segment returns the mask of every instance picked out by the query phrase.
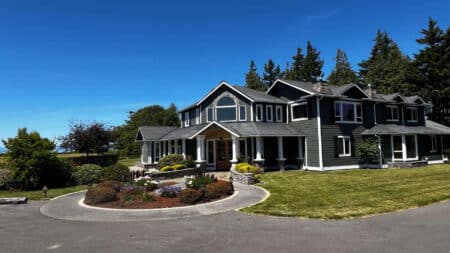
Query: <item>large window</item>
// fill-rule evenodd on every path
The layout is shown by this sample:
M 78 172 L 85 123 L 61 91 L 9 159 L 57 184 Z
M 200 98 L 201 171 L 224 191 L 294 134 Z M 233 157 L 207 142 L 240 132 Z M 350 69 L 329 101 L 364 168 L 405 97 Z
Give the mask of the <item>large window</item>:
M 267 105 L 266 108 L 266 121 L 268 122 L 272 122 L 273 120 L 273 106 L 271 105 Z
M 263 120 L 263 105 L 258 104 L 257 106 L 256 104 L 256 121 L 258 122 Z
M 242 121 L 246 121 L 246 107 L 245 105 L 241 105 L 240 107 L 239 105 L 239 120 Z
M 291 105 L 291 109 L 292 121 L 294 121 L 303 120 L 308 118 L 308 111 L 307 102 L 301 102 L 303 103 L 299 103 L 293 104 Z
M 392 136 L 392 142 L 393 160 L 396 161 L 400 161 L 417 160 L 418 158 L 417 136 L 413 135 L 404 135 L 400 136 Z
M 335 120 L 336 122 L 349 123 L 361 123 L 362 121 L 362 107 L 361 103 L 353 102 L 336 101 L 335 104 Z
M 390 122 L 394 122 L 399 120 L 399 115 L 398 106 L 392 105 L 387 105 L 386 108 L 386 121 Z
M 189 127 L 190 123 L 190 114 L 189 112 L 185 112 L 184 122 L 184 126 L 187 127 Z
M 283 120 L 283 113 L 282 106 L 280 105 L 276 105 L 275 116 L 276 114 L 276 122 L 282 122 Z
M 236 104 L 232 98 L 227 96 L 226 96 L 219 99 L 216 106 L 216 120 L 219 121 L 235 121 L 237 120 L 236 113 Z
M 213 110 L 214 109 L 210 107 L 208 108 L 207 109 L 207 122 L 210 122 L 214 120 Z
M 351 156 L 351 146 L 350 137 L 348 136 L 338 136 L 337 139 L 337 148 L 338 156 L 341 157 L 347 157 Z
M 417 108 L 413 107 L 407 107 L 406 110 L 406 120 L 409 122 L 417 122 L 418 120 L 418 112 Z

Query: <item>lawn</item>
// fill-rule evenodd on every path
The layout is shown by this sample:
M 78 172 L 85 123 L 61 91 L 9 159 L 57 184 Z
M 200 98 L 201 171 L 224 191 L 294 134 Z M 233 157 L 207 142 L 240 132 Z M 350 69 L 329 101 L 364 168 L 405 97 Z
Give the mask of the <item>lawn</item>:
M 42 190 L 39 190 L 35 191 L 0 191 L 0 198 L 3 197 L 26 197 L 30 200 L 42 200 L 43 198 L 43 194 Z M 79 186 L 75 186 L 63 188 L 48 189 L 48 198 L 52 198 L 69 193 L 76 192 L 78 191 L 87 189 L 86 185 L 77 185 Z
M 117 162 L 128 167 L 133 166 L 141 159 L 139 158 L 122 158 Z
M 338 219 L 358 217 L 422 206 L 450 198 L 450 164 L 432 165 L 426 167 L 410 169 L 389 169 L 334 171 L 330 172 L 313 172 L 297 171 L 268 173 L 263 175 L 261 186 L 270 191 L 271 195 L 267 200 L 254 206 L 243 209 L 244 212 L 269 215 L 332 219 Z

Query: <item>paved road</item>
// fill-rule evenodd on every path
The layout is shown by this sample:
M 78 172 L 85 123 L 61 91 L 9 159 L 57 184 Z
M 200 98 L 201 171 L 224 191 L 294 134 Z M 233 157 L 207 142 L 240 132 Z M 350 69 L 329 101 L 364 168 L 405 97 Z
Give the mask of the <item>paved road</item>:
M 450 252 L 450 202 L 442 203 L 398 213 L 376 216 L 365 219 L 338 221 L 304 220 L 300 219 L 268 217 L 248 215 L 233 211 L 205 216 L 162 221 L 103 223 L 58 220 L 41 215 L 39 209 L 43 202 L 33 202 L 27 205 L 11 206 L 0 206 L 0 253 L 17 252 L 91 252 L 95 253 L 128 252 L 280 252 L 428 252 Z

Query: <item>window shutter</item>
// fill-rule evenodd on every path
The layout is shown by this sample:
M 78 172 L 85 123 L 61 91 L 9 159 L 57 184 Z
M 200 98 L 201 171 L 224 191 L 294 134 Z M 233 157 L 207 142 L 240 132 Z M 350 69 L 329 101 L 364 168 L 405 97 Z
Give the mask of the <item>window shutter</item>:
M 336 136 L 332 137 L 334 138 L 334 152 L 335 158 L 338 158 L 339 156 L 338 145 L 339 145 L 338 141 L 338 137 Z
M 353 135 L 351 136 L 350 137 L 351 154 L 351 157 L 356 157 L 356 150 L 355 139 Z

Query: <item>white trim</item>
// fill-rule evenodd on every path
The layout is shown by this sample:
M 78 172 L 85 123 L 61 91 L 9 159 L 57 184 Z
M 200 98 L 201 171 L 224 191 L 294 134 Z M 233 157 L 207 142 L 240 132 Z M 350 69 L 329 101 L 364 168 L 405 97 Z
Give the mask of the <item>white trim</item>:
M 334 111 L 335 123 L 343 123 L 358 124 L 362 124 L 364 119 L 362 103 L 361 102 L 347 101 L 341 100 L 338 100 L 334 101 Z M 353 106 L 354 116 L 354 120 L 352 121 L 348 121 L 343 119 L 343 104 L 352 104 Z M 361 121 L 358 121 L 357 109 L 357 105 L 360 105 L 361 109 Z M 336 109 L 336 105 L 339 104 L 340 106 L 340 111 L 341 115 L 340 116 L 336 114 L 337 110 Z M 338 116 L 342 119 L 340 120 L 336 120 L 337 115 Z
M 255 119 L 256 122 L 262 122 L 264 118 L 263 116 L 264 114 L 263 109 L 263 105 L 261 104 L 256 104 L 255 110 L 256 114 L 256 118 Z M 258 108 L 261 108 L 260 113 L 262 115 L 258 115 Z M 258 117 L 259 116 L 261 117 Z
M 417 135 L 391 135 L 391 145 L 392 157 L 392 161 L 416 161 L 419 159 L 418 150 L 418 142 Z M 414 136 L 415 146 L 415 157 L 411 158 L 408 158 L 406 143 L 406 136 Z M 394 140 L 393 142 L 394 136 L 401 137 L 402 143 L 402 159 L 396 158 L 395 159 L 394 146 Z M 399 152 L 399 150 L 396 151 Z
M 351 157 L 351 151 L 352 153 L 351 144 L 351 140 L 350 136 L 337 136 L 338 141 L 337 145 L 339 145 L 339 139 L 341 139 L 343 140 L 342 147 L 343 152 L 341 155 L 339 152 L 338 157 Z M 346 150 L 345 145 L 345 140 L 348 140 L 349 146 L 349 150 Z M 347 151 L 349 152 L 346 152 Z
M 390 119 L 386 118 L 386 121 L 389 122 L 398 122 L 399 120 L 399 114 L 400 114 L 399 110 L 398 105 L 386 105 L 386 109 L 390 110 L 391 115 L 391 118 Z M 392 109 L 396 109 L 397 111 L 397 117 L 396 119 L 392 118 L 393 114 L 394 116 L 393 112 L 394 110 Z
M 225 95 L 217 98 L 217 101 L 215 105 L 215 112 L 216 120 L 222 122 L 234 122 L 238 121 L 238 109 L 237 111 L 238 104 L 236 100 L 232 97 L 229 95 Z M 235 110 L 235 119 L 233 120 L 219 120 L 218 117 L 218 109 L 225 109 L 228 108 L 234 108 Z M 234 104 L 235 105 L 217 105 L 218 102 L 225 97 L 227 97 L 233 100 Z
M 273 106 L 271 105 L 266 105 L 266 122 L 273 122 Z M 270 114 L 269 113 L 269 107 L 271 112 Z M 270 121 L 269 119 L 269 115 L 270 115 Z
M 184 127 L 189 127 L 190 125 L 190 111 L 186 111 L 184 114 Z
M 410 117 L 413 119 L 409 120 L 407 118 L 406 122 L 411 123 L 417 123 L 418 121 L 418 108 L 416 107 L 405 107 L 406 111 L 407 111 L 407 114 L 411 114 L 408 116 L 412 116 Z M 413 115 L 415 115 L 415 120 L 413 116 Z M 409 110 L 411 112 L 409 113 L 408 112 Z
M 247 113 L 247 109 L 246 111 L 247 106 L 245 105 L 240 105 L 238 106 L 239 110 L 238 108 L 239 116 L 239 121 L 246 121 L 247 119 L 247 115 L 246 117 Z M 244 119 L 241 119 L 241 107 L 244 107 Z
M 275 108 L 275 121 L 278 122 L 283 122 L 283 106 L 281 105 L 276 105 Z M 280 109 L 280 114 L 278 114 L 278 109 Z
M 315 94 L 314 93 L 302 88 L 298 87 L 287 82 L 280 79 L 277 79 L 269 88 L 266 92 L 267 95 L 271 90 L 278 82 L 286 85 L 299 90 L 311 95 Z
M 370 98 L 366 92 L 365 92 L 357 85 L 353 83 L 351 83 L 350 85 L 343 90 L 339 92 L 339 95 L 341 95 L 346 92 L 350 89 L 354 87 L 355 87 L 360 91 L 367 97 L 365 98 Z
M 291 115 L 291 121 L 295 121 L 308 120 L 308 105 L 306 100 L 305 102 L 295 103 L 290 105 Z M 306 105 L 306 117 L 296 118 L 294 118 L 293 107 L 299 106 L 303 106 L 301 105 Z
M 432 161 L 427 161 L 428 164 L 440 164 L 445 162 L 445 160 L 430 160 Z
M 251 103 L 250 106 L 250 121 L 253 122 L 254 121 L 253 114 L 253 103 Z
M 192 139 L 194 138 L 208 128 L 212 125 L 214 124 L 220 127 L 231 134 L 237 137 L 241 137 L 238 134 L 230 130 L 230 129 L 215 121 L 211 122 L 201 129 L 188 138 L 188 139 Z
M 206 99 L 210 96 L 221 87 L 224 86 L 225 86 L 236 92 L 241 95 L 247 99 L 252 102 L 254 102 L 254 100 L 238 90 L 226 82 L 224 81 L 222 81 L 211 91 L 206 95 L 198 102 L 197 101 L 196 105 L 199 105 Z
M 195 108 L 195 122 L 197 125 L 200 124 L 200 115 L 201 117 L 200 112 L 200 108 Z
M 206 112 L 207 116 L 206 114 L 206 122 L 208 123 L 214 121 L 214 108 L 210 106 L 208 108 L 207 106 Z M 212 119 L 209 119 L 209 110 L 211 110 Z
M 319 158 L 319 164 L 320 168 L 323 168 L 323 162 L 322 145 L 321 127 L 320 106 L 320 100 L 318 96 L 316 99 L 317 119 L 318 137 Z

